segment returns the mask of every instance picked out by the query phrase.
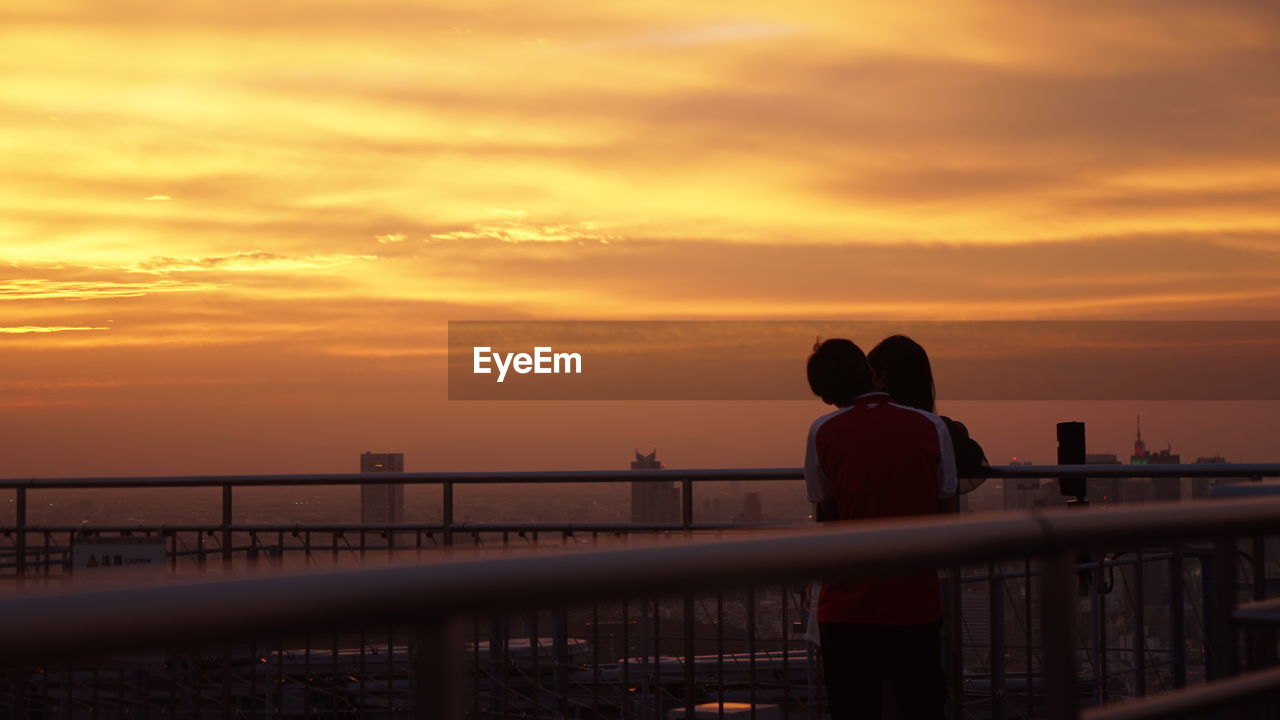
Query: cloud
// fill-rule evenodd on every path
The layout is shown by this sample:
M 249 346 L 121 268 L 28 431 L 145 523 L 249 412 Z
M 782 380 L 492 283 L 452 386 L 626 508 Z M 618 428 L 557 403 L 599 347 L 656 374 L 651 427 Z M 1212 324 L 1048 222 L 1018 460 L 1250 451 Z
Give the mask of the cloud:
M 110 330 L 110 327 L 66 326 L 0 326 L 0 333 L 13 334 L 44 333 L 49 333 L 75 331 L 101 331 Z
M 159 256 L 133 265 L 130 270 L 138 272 L 153 273 L 220 271 L 282 271 L 326 268 L 353 263 L 377 260 L 378 256 L 337 253 L 293 257 L 262 251 L 250 251 L 218 256 L 180 258 Z
M 388 244 L 401 243 L 407 241 L 407 235 L 400 233 L 389 233 L 375 236 L 375 239 L 381 244 Z
M 81 300 L 140 297 L 155 293 L 195 292 L 221 289 L 224 285 L 217 283 L 194 283 L 171 280 L 157 280 L 145 282 L 85 281 L 67 281 L 38 278 L 11 279 L 0 283 L 0 301 L 67 300 Z
M 691 47 L 786 36 L 798 33 L 801 29 L 793 25 L 745 21 L 736 21 L 689 27 L 676 27 L 631 34 L 612 39 L 583 43 L 582 48 L 592 50 L 618 50 Z
M 167 201 L 171 199 L 171 197 L 167 195 L 154 195 L 143 198 L 148 201 Z
M 500 218 L 473 224 L 470 229 L 431 234 L 430 237 L 436 240 L 495 240 L 510 244 L 531 243 L 591 243 L 606 244 L 620 237 L 599 232 L 598 224 L 591 221 L 582 221 L 574 223 L 544 224 L 525 221 L 526 213 L 522 211 L 499 210 L 491 212 Z

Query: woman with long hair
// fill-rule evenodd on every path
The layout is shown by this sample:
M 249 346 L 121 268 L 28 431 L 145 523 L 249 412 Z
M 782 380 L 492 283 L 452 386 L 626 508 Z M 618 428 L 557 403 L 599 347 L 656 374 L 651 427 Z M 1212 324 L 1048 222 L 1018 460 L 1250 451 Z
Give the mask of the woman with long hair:
M 895 403 L 936 414 L 936 391 L 928 355 L 920 344 L 905 335 L 894 335 L 884 339 L 866 355 L 871 370 L 874 390 L 887 392 Z M 975 471 L 989 465 L 981 446 L 971 438 L 964 425 L 945 416 L 940 416 L 949 431 L 955 453 L 957 470 L 962 474 Z M 963 494 L 974 490 L 984 482 L 985 478 L 960 478 L 958 493 Z

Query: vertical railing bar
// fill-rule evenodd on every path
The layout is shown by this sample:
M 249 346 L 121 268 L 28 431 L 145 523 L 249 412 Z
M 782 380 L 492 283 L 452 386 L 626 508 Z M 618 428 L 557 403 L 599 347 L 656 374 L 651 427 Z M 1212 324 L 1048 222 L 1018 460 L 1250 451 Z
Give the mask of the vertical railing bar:
M 465 715 L 460 697 L 465 685 L 465 656 L 462 651 L 462 639 L 464 635 L 459 618 L 449 617 L 413 629 L 411 639 L 411 666 L 413 693 L 413 717 L 417 720 L 461 720 Z
M 447 480 L 442 482 L 442 505 L 443 545 L 448 547 L 453 545 L 454 509 L 454 486 L 452 482 Z
M 997 564 L 988 562 L 988 617 L 990 628 L 989 636 L 990 672 L 990 709 L 992 720 L 1003 720 L 1005 716 L 1004 695 L 1006 682 L 1004 624 L 1004 600 L 1003 577 Z
M 662 688 L 661 683 L 661 670 L 660 597 L 655 595 L 653 605 L 652 623 L 653 631 L 653 651 L 652 655 L 654 663 L 653 669 L 654 671 L 653 682 L 651 683 L 653 703 L 653 720 L 662 720 L 661 707 L 660 701 Z
M 257 639 L 250 639 L 249 644 L 249 663 L 248 708 L 250 710 L 256 694 L 258 674 L 257 669 Z
M 224 642 L 221 647 L 220 660 L 220 670 L 222 677 L 220 701 L 223 720 L 232 720 L 234 714 L 231 701 L 232 695 L 232 682 L 231 663 L 232 653 L 230 644 Z
M 1045 653 L 1043 662 L 1046 685 L 1046 719 L 1051 720 L 1076 720 L 1078 716 L 1078 692 L 1076 675 L 1075 616 L 1075 590 L 1073 580 L 1075 556 L 1074 551 L 1058 551 L 1044 557 L 1041 575 L 1041 629 Z
M 1170 629 L 1172 687 L 1181 688 L 1186 686 L 1185 612 L 1183 586 L 1183 549 L 1181 543 L 1174 543 L 1169 560 L 1170 606 Z
M 623 720 L 630 720 L 632 713 L 629 674 L 630 670 L 629 623 L 629 600 L 623 599 L 621 603 L 622 647 L 623 652 L 622 665 L 622 696 L 621 700 Z
M 1266 554 L 1264 538 L 1262 535 L 1253 535 L 1251 553 L 1253 558 L 1252 591 L 1252 600 L 1259 601 L 1266 599 Z
M 1035 717 L 1035 676 L 1034 663 L 1035 659 L 1033 629 L 1033 598 L 1032 565 L 1030 556 L 1026 556 L 1023 561 L 1024 567 L 1023 585 L 1024 595 L 1024 605 L 1023 609 L 1026 661 L 1026 671 L 1027 693 L 1026 697 L 1027 717 Z
M 1107 558 L 1105 553 L 1098 553 L 1098 562 L 1093 574 L 1093 592 L 1098 600 L 1094 622 L 1098 628 L 1096 637 L 1099 681 L 1097 691 L 1097 701 L 1103 704 L 1109 702 L 1109 692 L 1107 686 L 1109 674 L 1108 669 L 1107 604 L 1108 595 L 1104 592 L 1105 572 Z
M 358 633 L 358 654 L 356 660 L 359 676 L 359 699 L 358 708 L 360 716 L 364 716 L 366 709 L 367 687 L 366 680 L 367 674 L 366 661 L 367 649 L 366 626 L 361 622 Z M 363 531 L 361 534 L 361 544 L 363 547 Z
M 789 654 L 791 634 L 791 628 L 788 622 L 788 606 L 791 599 L 790 587 L 785 585 L 780 588 L 782 597 L 781 606 L 781 636 L 783 692 L 782 715 L 784 720 L 789 719 L 791 699 L 791 680 L 789 666 Z
M 723 720 L 724 715 L 725 671 L 724 624 L 724 597 L 723 590 L 718 588 L 716 594 L 716 606 L 717 610 L 716 631 L 717 663 L 718 713 L 719 720 Z
M 27 564 L 26 549 L 27 501 L 27 488 L 20 486 L 15 489 L 15 533 L 14 537 L 15 557 L 15 573 L 20 582 L 24 579 Z
M 757 714 L 757 686 L 756 663 L 756 628 L 754 587 L 750 586 L 745 590 L 746 608 L 746 630 L 747 650 L 749 661 L 749 688 L 750 720 L 756 720 Z
M 65 710 L 61 717 L 65 720 L 69 720 L 74 717 L 73 696 L 73 676 L 69 665 L 67 665 L 63 672 L 63 693 L 62 702 Z M 172 684 L 172 678 L 173 666 L 170 664 L 170 677 L 171 683 L 169 701 L 169 716 L 172 717 L 173 703 L 174 694 Z
M 949 649 L 951 676 L 951 702 L 953 710 L 952 720 L 960 720 L 963 716 L 964 689 L 963 685 L 964 675 L 964 651 L 962 633 L 962 619 L 963 607 L 961 591 L 962 569 L 958 564 L 947 567 L 950 606 Z M 817 603 L 817 597 L 812 601 Z
M 568 714 L 568 668 L 569 662 L 568 637 L 568 616 L 567 609 L 562 606 L 551 610 L 551 616 L 553 643 L 553 688 L 556 699 L 558 716 L 565 718 Z
M 232 562 L 232 534 L 231 529 L 233 513 L 232 508 L 232 485 L 228 483 L 222 485 L 222 519 L 221 523 L 223 551 L 223 570 L 224 574 L 230 570 Z
M 591 608 L 591 614 L 592 672 L 591 705 L 596 711 L 597 716 L 602 716 L 599 695 L 600 671 L 600 662 L 599 601 L 593 598 Z M 597 536 L 593 532 L 593 542 Z
M 395 626 L 388 626 L 387 633 L 387 677 L 386 682 L 387 690 L 388 716 L 394 718 L 396 705 L 395 679 L 396 675 L 394 662 L 395 650 Z M 475 648 L 478 655 L 479 640 L 478 617 L 473 624 L 475 628 Z M 473 715 L 477 715 L 478 707 L 478 693 L 471 693 L 473 700 Z M 478 668 L 478 662 L 472 666 Z
M 1214 540 L 1213 551 L 1214 576 L 1213 581 L 1213 606 L 1211 618 L 1213 630 L 1213 680 L 1235 676 L 1237 664 L 1235 636 L 1231 617 L 1237 603 L 1236 543 L 1233 537 L 1221 537 Z
M 311 667 L 312 645 L 312 634 L 309 632 L 304 635 L 303 682 L 304 682 L 303 693 L 303 712 L 304 718 L 310 718 L 314 716 L 312 704 L 312 680 Z M 279 659 L 283 664 L 283 656 Z
M 693 481 L 689 478 L 681 478 L 682 510 L 681 524 L 687 536 L 690 531 L 693 521 Z M 692 715 L 688 716 L 692 720 Z
M 502 664 L 502 690 L 501 703 L 502 717 L 506 720 L 510 717 L 510 709 L 509 694 L 511 669 L 510 652 L 510 616 L 505 614 L 501 616 L 501 643 L 500 656 Z
M 531 654 L 532 668 L 532 711 L 535 718 L 540 716 L 541 699 L 540 694 L 540 644 L 538 640 L 539 632 L 539 614 L 537 609 L 533 609 L 528 615 L 528 631 Z
M 683 599 L 683 606 L 684 617 L 683 621 L 684 669 L 685 695 L 684 699 L 685 717 L 689 720 L 693 720 L 695 716 L 696 695 L 694 658 L 695 654 L 695 632 L 694 615 L 695 605 L 694 598 L 691 592 L 685 591 Z
M 1143 549 L 1139 546 L 1135 552 L 1135 562 L 1133 566 L 1134 586 L 1132 590 L 1134 619 L 1135 687 L 1135 692 L 1138 697 L 1144 697 L 1147 691 L 1147 647 L 1145 627 L 1145 575 L 1143 565 Z

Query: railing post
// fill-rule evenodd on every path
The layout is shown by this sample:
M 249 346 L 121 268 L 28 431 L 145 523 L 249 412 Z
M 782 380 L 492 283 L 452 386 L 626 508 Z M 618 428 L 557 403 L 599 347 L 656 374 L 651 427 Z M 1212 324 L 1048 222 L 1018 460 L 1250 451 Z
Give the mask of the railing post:
M 25 487 L 16 487 L 15 493 L 15 572 L 20 581 L 25 576 L 26 564 L 26 540 L 27 500 Z
M 695 604 L 693 594 L 687 591 L 683 595 L 683 647 L 684 704 L 685 712 L 684 717 L 688 720 L 695 718 L 696 693 L 695 658 L 695 626 L 694 622 Z M 783 627 L 784 644 L 786 640 L 787 628 Z M 789 678 L 784 677 L 784 683 L 789 683 Z M 786 601 L 784 595 L 784 607 Z
M 223 566 L 224 572 L 230 569 L 232 562 L 232 534 L 231 530 L 232 518 L 232 484 L 223 484 L 222 489 L 222 534 Z
M 997 563 L 989 563 L 988 568 L 989 641 L 991 684 L 990 708 L 992 720 L 1003 720 L 1006 715 L 1006 675 L 1005 652 L 1004 601 L 1004 582 L 1001 566 Z
M 683 529 L 688 533 L 691 529 L 693 521 L 693 481 L 689 478 L 681 478 L 682 505 L 682 517 L 681 521 Z
M 415 627 L 412 631 L 412 660 L 411 673 L 413 689 L 413 702 L 412 713 L 415 720 L 459 720 L 464 717 L 465 705 L 462 699 L 466 693 L 467 659 L 463 650 L 463 631 L 460 617 L 444 617 L 429 624 Z
M 1214 540 L 1213 555 L 1214 574 L 1212 591 L 1213 607 L 1210 617 L 1212 632 L 1212 660 L 1213 680 L 1226 678 L 1237 674 L 1237 647 L 1232 618 L 1238 599 L 1236 569 L 1236 546 L 1234 538 L 1218 538 Z
M 1043 557 L 1041 576 L 1041 624 L 1044 647 L 1043 674 L 1046 687 L 1046 717 L 1050 720 L 1076 720 L 1078 716 L 1078 688 L 1076 674 L 1075 604 L 1076 600 L 1073 584 L 1075 552 L 1070 550 L 1060 550 Z
M 1103 593 L 1105 553 L 1098 553 L 1096 562 L 1090 576 L 1090 619 L 1092 664 L 1095 672 L 1094 693 L 1094 703 L 1100 705 L 1107 701 L 1106 683 L 1107 679 L 1106 636 L 1106 599 Z
M 962 717 L 964 693 L 963 680 L 963 671 L 964 649 L 962 639 L 962 627 L 961 568 L 958 564 L 947 567 L 942 587 L 948 610 L 945 616 L 944 635 L 950 702 L 948 720 L 958 720 Z M 810 602 L 818 602 L 815 596 Z
M 1135 690 L 1137 697 L 1144 697 L 1147 693 L 1147 673 L 1146 616 L 1145 578 L 1142 547 L 1136 549 L 1132 575 L 1133 623 L 1135 636 L 1134 645 Z
M 443 545 L 447 547 L 452 546 L 453 542 L 452 530 L 454 522 L 454 487 L 451 481 L 445 480 L 442 484 L 442 503 Z
M 1175 688 L 1186 687 L 1186 676 L 1185 617 L 1183 578 L 1183 551 L 1181 543 L 1174 543 L 1171 550 L 1169 573 L 1170 593 L 1170 635 L 1172 666 L 1172 683 Z

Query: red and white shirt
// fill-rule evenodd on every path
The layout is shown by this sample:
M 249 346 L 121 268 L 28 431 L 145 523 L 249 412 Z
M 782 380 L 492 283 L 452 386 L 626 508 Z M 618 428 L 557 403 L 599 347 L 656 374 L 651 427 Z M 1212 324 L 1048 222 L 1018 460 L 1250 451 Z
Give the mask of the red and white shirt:
M 948 429 L 937 415 L 891 402 L 887 393 L 868 393 L 857 398 L 852 405 L 816 419 L 809 430 L 804 475 L 810 502 L 835 501 L 841 521 L 932 514 L 938 512 L 938 500 L 955 494 L 957 483 L 955 457 Z M 825 581 L 818 605 L 819 622 L 890 624 L 922 624 L 937 620 L 942 614 L 936 571 L 865 580 Z

